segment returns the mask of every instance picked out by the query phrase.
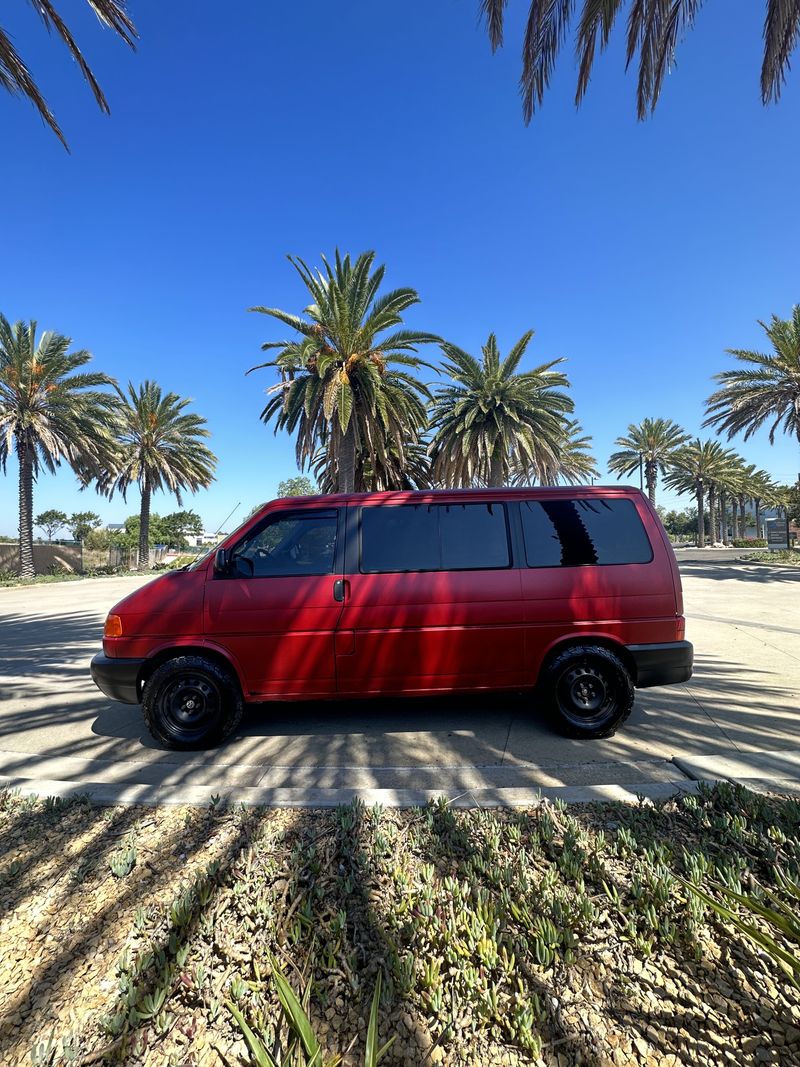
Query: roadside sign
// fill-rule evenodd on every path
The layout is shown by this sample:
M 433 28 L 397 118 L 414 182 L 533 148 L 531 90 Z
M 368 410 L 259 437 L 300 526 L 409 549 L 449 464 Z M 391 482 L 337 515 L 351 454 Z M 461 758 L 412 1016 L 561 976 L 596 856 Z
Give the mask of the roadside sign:
M 771 518 L 765 520 L 767 541 L 770 551 L 775 551 L 788 549 L 788 525 L 786 520 L 782 518 Z

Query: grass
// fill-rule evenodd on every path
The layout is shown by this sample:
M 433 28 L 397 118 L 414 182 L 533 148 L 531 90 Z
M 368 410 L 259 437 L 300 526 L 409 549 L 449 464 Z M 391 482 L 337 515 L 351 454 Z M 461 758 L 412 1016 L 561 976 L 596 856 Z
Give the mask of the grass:
M 660 804 L 565 806 L 546 802 L 527 810 L 455 810 L 444 801 L 409 810 L 366 808 L 359 803 L 328 811 L 231 810 L 216 801 L 207 809 L 96 808 L 79 799 L 63 802 L 0 794 L 0 976 L 4 993 L 0 1051 L 14 1063 L 247 1064 L 328 1063 L 363 1064 L 382 1051 L 384 1064 L 648 1064 L 752 1062 L 800 1063 L 800 993 L 747 933 L 722 916 L 745 894 L 770 902 L 800 871 L 800 805 L 788 798 L 765 797 L 725 784 Z M 745 1059 L 724 1059 L 726 1047 Z
M 747 562 L 773 563 L 792 564 L 800 567 L 800 549 L 796 549 L 754 552 L 745 557 Z

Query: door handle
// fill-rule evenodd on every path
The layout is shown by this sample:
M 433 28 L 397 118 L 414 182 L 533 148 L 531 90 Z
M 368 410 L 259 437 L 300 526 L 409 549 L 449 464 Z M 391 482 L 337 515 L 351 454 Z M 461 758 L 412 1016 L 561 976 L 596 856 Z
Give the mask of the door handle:
M 333 597 L 336 602 L 343 602 L 345 599 L 347 587 L 346 579 L 338 579 L 334 581 L 333 590 Z

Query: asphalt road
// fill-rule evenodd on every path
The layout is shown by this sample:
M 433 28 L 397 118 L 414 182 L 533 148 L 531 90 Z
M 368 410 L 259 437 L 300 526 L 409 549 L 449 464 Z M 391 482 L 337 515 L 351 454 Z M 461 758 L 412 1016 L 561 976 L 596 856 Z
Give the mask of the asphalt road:
M 104 616 L 113 603 L 144 581 L 136 578 L 102 579 L 0 590 L 0 782 L 62 793 L 70 782 L 103 798 L 206 802 L 213 791 L 253 802 L 321 804 L 349 798 L 353 791 L 387 802 L 417 801 L 441 793 L 485 803 L 524 803 L 536 787 L 573 797 L 578 788 L 638 791 L 689 778 L 727 776 L 787 783 L 800 780 L 800 616 L 800 570 L 734 562 L 729 552 L 719 561 L 709 552 L 682 561 L 688 637 L 696 646 L 695 676 L 685 685 L 638 691 L 634 714 L 617 736 L 597 743 L 559 738 L 542 722 L 532 695 L 494 694 L 477 696 L 266 705 L 249 710 L 239 733 L 216 751 L 188 754 L 163 751 L 145 731 L 139 709 L 107 700 L 93 685 L 87 666 L 99 646 Z

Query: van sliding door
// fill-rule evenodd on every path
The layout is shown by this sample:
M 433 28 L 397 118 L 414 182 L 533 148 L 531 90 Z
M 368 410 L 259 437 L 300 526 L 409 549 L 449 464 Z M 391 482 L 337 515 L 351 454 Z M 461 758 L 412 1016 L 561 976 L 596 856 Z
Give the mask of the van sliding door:
M 339 693 L 396 693 L 464 688 L 493 688 L 519 685 L 523 675 L 523 636 L 520 574 L 512 565 L 506 506 L 495 501 L 462 503 L 365 504 L 348 528 L 358 539 L 358 554 L 348 549 L 348 572 L 345 577 L 347 589 L 336 644 Z

